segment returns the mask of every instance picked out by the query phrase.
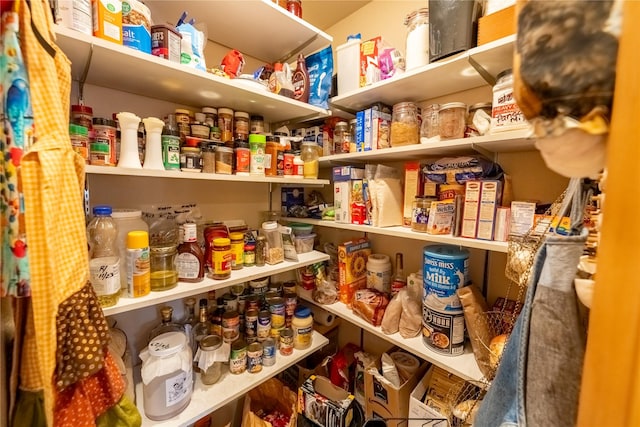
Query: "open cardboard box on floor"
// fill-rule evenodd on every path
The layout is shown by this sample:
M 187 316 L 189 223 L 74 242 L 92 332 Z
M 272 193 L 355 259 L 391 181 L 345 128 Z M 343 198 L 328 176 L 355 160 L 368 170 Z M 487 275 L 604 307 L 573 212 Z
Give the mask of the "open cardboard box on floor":
M 409 412 L 409 405 L 410 395 L 431 364 L 427 362 L 423 362 L 414 376 L 408 380 L 397 389 L 391 385 L 380 381 L 368 371 L 365 372 L 365 400 L 366 398 L 365 410 L 367 419 L 376 418 L 388 419 L 395 418 L 408 418 Z M 387 420 L 387 427 L 407 427 L 407 420 Z
M 353 418 L 353 412 L 354 396 L 343 389 L 332 384 L 327 377 L 313 375 L 306 379 L 298 391 L 298 413 L 303 414 L 309 420 L 323 427 L 349 427 Z

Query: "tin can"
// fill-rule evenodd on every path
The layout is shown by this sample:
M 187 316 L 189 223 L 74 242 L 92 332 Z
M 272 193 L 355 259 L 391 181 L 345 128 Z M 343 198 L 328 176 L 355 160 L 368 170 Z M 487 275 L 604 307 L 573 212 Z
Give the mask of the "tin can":
M 282 288 L 282 289 L 285 294 L 290 293 L 296 293 L 296 281 L 287 281 L 283 283 Z
M 271 314 L 271 327 L 274 329 L 279 329 L 285 326 L 285 300 L 280 297 L 276 297 L 269 300 L 269 310 Z
M 258 312 L 256 309 L 252 309 L 245 312 L 245 338 L 248 342 L 252 342 L 257 339 Z
M 230 293 L 227 293 L 223 295 L 223 302 L 225 311 L 238 311 L 238 300 L 237 296 Z
M 247 346 L 247 370 L 251 373 L 257 373 L 262 370 L 263 362 L 263 347 L 261 343 L 255 342 Z
M 280 336 L 279 343 L 280 341 L 279 349 L 281 356 L 290 356 L 293 352 L 293 344 L 294 340 L 293 335 L 293 330 L 289 328 L 286 328 L 280 331 Z
M 271 314 L 268 310 L 263 310 L 258 313 L 257 333 L 258 341 L 262 342 L 269 337 L 271 329 Z
M 251 280 L 249 283 L 250 289 L 252 294 L 261 295 L 263 295 L 268 291 L 269 277 L 266 277 L 261 279 L 255 280 Z
M 246 296 L 242 295 L 240 295 L 236 298 L 238 298 L 238 306 L 237 310 L 241 315 L 245 314 L 247 310 L 246 307 Z
M 231 343 L 239 338 L 239 315 L 237 311 L 226 311 L 222 316 L 222 333 L 223 339 L 225 343 Z
M 245 372 L 247 367 L 247 344 L 242 340 L 236 340 L 231 346 L 230 358 L 229 363 L 229 369 L 232 374 L 240 374 Z
M 275 342 L 277 347 L 279 347 L 280 337 L 280 333 L 285 329 L 283 328 L 272 328 L 270 332 L 270 336 Z
M 254 295 L 247 295 L 245 298 L 245 308 L 247 311 L 252 310 L 260 310 L 260 296 L 258 295 L 252 294 Z
M 273 292 L 280 296 L 282 295 L 282 283 L 278 282 L 273 282 L 268 285 L 268 292 Z
M 280 298 L 281 294 L 275 291 L 267 291 L 264 295 L 265 302 L 269 305 L 271 301 L 277 298 Z
M 437 311 L 423 304 L 423 311 L 424 315 L 422 332 L 423 338 L 423 342 L 427 347 L 435 352 L 446 355 L 455 356 L 464 353 L 464 333 L 465 329 L 464 316 L 463 312 Z
M 450 245 L 432 245 L 424 247 L 423 258 L 423 285 L 424 289 L 423 304 L 434 310 L 446 312 L 461 312 L 462 308 L 460 301 L 456 294 L 456 290 L 467 285 L 469 281 L 468 267 L 469 259 L 469 251 Z
M 290 328 L 292 319 L 295 312 L 295 309 L 297 305 L 297 295 L 295 292 L 293 293 L 288 292 L 284 294 L 285 312 L 285 327 Z
M 262 353 L 263 351 L 262 357 L 262 361 L 264 366 L 273 366 L 276 362 L 276 341 L 272 338 L 267 338 L 262 345 L 263 346 Z

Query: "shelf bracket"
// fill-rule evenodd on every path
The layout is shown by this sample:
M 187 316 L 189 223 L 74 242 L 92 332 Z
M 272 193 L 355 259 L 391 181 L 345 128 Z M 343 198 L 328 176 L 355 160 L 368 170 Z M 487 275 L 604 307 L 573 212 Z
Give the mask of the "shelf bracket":
M 481 154 L 486 157 L 493 160 L 494 162 L 498 162 L 497 161 L 498 154 L 487 149 L 482 147 L 475 143 L 472 143 L 471 146 L 472 150 L 476 151 L 477 153 Z
M 331 116 L 330 112 L 325 113 L 327 114 L 318 113 L 300 117 L 279 122 L 271 123 L 271 129 L 274 130 L 286 125 L 312 121 L 315 120 L 324 119 Z
M 78 82 L 79 82 L 79 98 L 81 104 L 84 100 L 84 85 L 86 81 L 88 75 L 92 60 L 93 53 L 94 51 L 94 47 L 93 42 L 90 46 L 89 54 L 83 70 Z
M 468 56 L 468 61 L 470 64 L 478 73 L 490 86 L 494 86 L 496 82 L 496 80 L 494 76 L 490 73 L 476 61 L 474 60 L 472 56 Z

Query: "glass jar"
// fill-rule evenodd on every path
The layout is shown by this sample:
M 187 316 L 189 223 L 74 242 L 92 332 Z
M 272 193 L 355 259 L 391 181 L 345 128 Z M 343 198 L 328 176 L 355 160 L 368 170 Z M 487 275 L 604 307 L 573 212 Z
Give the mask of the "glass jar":
M 249 114 L 245 112 L 236 111 L 234 115 L 234 139 L 236 140 L 247 141 L 249 133 L 250 126 L 249 125 Z
M 441 140 L 463 138 L 466 125 L 466 119 L 467 107 L 465 103 L 459 102 L 453 102 L 441 105 L 438 115 L 439 121 L 439 134 Z
M 492 104 L 490 103 L 477 103 L 470 106 L 468 112 L 465 131 L 465 137 L 480 136 L 487 134 L 489 132 L 491 124 Z
M 117 243 L 118 232 L 116 223 L 112 217 L 112 207 L 104 205 L 93 207 L 93 217 L 87 227 L 87 235 L 90 249 L 89 254 L 89 264 L 90 280 L 101 306 L 106 307 L 116 305 L 119 299 L 121 289 L 120 268 L 120 255 Z
M 439 104 L 432 104 L 422 109 L 422 120 L 420 134 L 421 139 L 421 143 L 427 142 L 424 140 L 439 136 L 438 120 Z
M 71 123 L 86 127 L 87 129 L 91 129 L 92 127 L 93 111 L 91 107 L 83 105 L 71 105 Z
M 180 167 L 181 171 L 188 172 L 201 172 L 202 166 L 201 149 L 198 147 L 194 147 L 184 146 L 181 148 L 180 161 Z
M 217 280 L 221 280 L 228 279 L 231 275 L 232 255 L 231 253 L 230 238 L 215 238 L 213 241 L 213 269 L 211 277 Z
M 427 232 L 428 228 L 428 220 L 431 204 L 433 201 L 437 201 L 437 199 L 433 197 L 423 196 L 416 196 L 412 204 L 412 211 L 411 230 L 418 232 Z
M 319 161 L 319 153 L 318 146 L 315 142 L 311 141 L 303 141 L 301 147 L 300 159 L 304 162 L 303 167 L 303 177 L 309 179 L 318 179 Z
M 285 150 L 283 154 L 283 175 L 285 176 L 289 176 L 293 175 L 293 165 L 294 157 L 295 157 L 292 151 L 290 150 Z
M 233 166 L 234 149 L 224 146 L 217 146 L 215 152 L 215 172 L 219 174 L 232 174 Z
M 108 157 L 104 156 L 104 166 L 116 166 L 117 162 L 116 157 L 116 121 L 103 118 L 93 118 L 93 139 L 91 140 L 92 144 L 105 144 L 109 146 Z M 91 164 L 99 164 L 92 161 Z
M 146 349 L 141 352 L 140 357 L 142 359 L 141 376 L 143 387 L 142 395 L 144 412 L 147 418 L 156 421 L 164 420 L 175 417 L 189 405 L 193 389 L 192 366 L 192 353 L 186 335 L 181 332 L 170 332 L 159 335 L 151 341 Z
M 493 88 L 492 119 L 491 128 L 491 133 L 496 132 L 520 129 L 528 127 L 528 123 L 525 118 L 516 102 L 513 91 L 513 75 L 511 69 L 507 69 L 498 74 L 496 82 Z
M 222 368 L 224 363 L 225 355 L 219 350 L 222 350 L 222 342 L 221 337 L 214 335 L 209 335 L 201 339 L 198 353 L 196 354 L 196 358 L 201 375 L 201 380 L 204 385 L 211 385 L 217 383 L 220 379 L 222 375 Z
M 358 150 L 358 145 L 356 140 L 357 130 L 357 119 L 353 119 L 349 121 L 349 135 L 350 139 L 349 144 L 349 152 L 357 152 Z M 359 151 L 364 151 L 363 149 Z
M 263 234 L 256 237 L 255 260 L 255 266 L 264 266 L 266 258 L 266 238 Z
M 218 112 L 216 108 L 210 107 L 203 107 L 201 111 L 205 114 L 205 123 L 212 129 L 215 125 L 217 128 L 218 124 Z
M 268 264 L 276 264 L 284 261 L 284 254 L 282 234 L 279 229 L 279 224 L 275 221 L 262 222 L 262 232 L 266 240 L 265 262 Z
M 407 27 L 405 58 L 405 69 L 408 70 L 429 64 L 429 14 L 427 8 L 422 8 L 410 13 L 405 19 L 404 23 Z
M 234 144 L 234 170 L 236 175 L 241 175 L 245 176 L 249 175 L 250 169 L 250 160 L 251 156 L 249 146 L 247 142 L 241 141 L 236 141 Z
M 393 105 L 391 129 L 390 131 L 391 147 L 415 144 L 419 144 L 419 128 L 418 109 L 416 104 L 412 102 L 404 102 Z
M 265 132 L 264 121 L 264 117 L 260 115 L 251 115 L 250 120 L 250 133 L 263 133 Z
M 178 282 L 178 274 L 176 266 L 177 246 L 173 245 L 167 246 L 150 246 L 150 266 L 151 270 L 150 277 L 151 291 L 162 291 L 174 288 Z
M 336 123 L 333 134 L 334 152 L 336 154 L 344 153 L 348 153 L 350 145 L 353 140 L 349 131 L 348 123 L 343 121 Z
M 244 258 L 244 234 L 241 232 L 230 232 L 232 259 L 232 270 L 239 270 L 243 268 Z
M 256 247 L 255 243 L 254 243 L 249 242 L 244 245 L 244 257 L 243 262 L 244 266 L 248 267 L 253 266 L 255 265 L 256 253 Z
M 202 173 L 216 173 L 216 147 L 212 144 L 201 147 L 202 155 L 201 153 L 202 159 Z
M 233 123 L 234 113 L 232 109 L 226 108 L 218 108 L 218 125 L 220 132 L 220 140 L 224 142 L 233 141 L 233 129 L 234 131 Z
M 185 141 L 186 137 L 190 136 L 190 132 L 191 112 L 186 109 L 175 109 L 174 114 L 175 112 L 175 117 L 180 135 L 181 141 Z

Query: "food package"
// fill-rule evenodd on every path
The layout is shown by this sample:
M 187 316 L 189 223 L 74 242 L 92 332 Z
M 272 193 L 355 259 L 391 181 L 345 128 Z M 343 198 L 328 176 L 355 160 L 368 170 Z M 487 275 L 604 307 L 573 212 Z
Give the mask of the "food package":
M 204 50 L 206 39 L 203 32 L 198 30 L 192 25 L 188 23 L 184 23 L 176 27 L 178 32 L 182 35 L 181 52 L 181 63 L 190 67 L 204 71 L 206 71 L 206 65 L 205 61 Z
M 382 332 L 387 335 L 390 335 L 398 332 L 399 328 L 400 319 L 402 314 L 402 295 L 406 294 L 406 289 L 401 289 L 391 300 L 388 305 L 386 309 L 382 320 L 381 327 Z
M 366 267 L 367 259 L 371 252 L 371 248 L 370 241 L 365 238 L 361 238 L 352 241 L 348 241 L 341 244 L 338 249 L 339 289 L 340 301 L 350 307 L 351 305 L 355 291 L 366 287 Z
M 375 193 L 373 197 L 373 220 L 372 225 L 378 227 L 400 226 L 403 222 L 403 189 L 401 181 L 402 174 L 398 169 L 383 165 L 377 165 L 374 179 L 375 185 L 372 189 L 370 184 L 370 193 Z
M 310 90 L 308 103 L 318 107 L 328 109 L 329 105 L 328 101 L 332 86 L 333 66 L 333 57 L 332 46 L 330 45 L 325 48 L 317 52 L 312 54 L 305 58 L 305 62 L 309 77 Z
M 401 303 L 402 311 L 398 327 L 400 334 L 403 338 L 412 338 L 416 336 L 420 333 L 422 324 L 422 305 L 420 298 L 416 298 L 404 287 L 398 294 Z
M 353 312 L 375 326 L 380 326 L 385 310 L 389 303 L 389 300 L 386 294 L 372 289 L 360 289 L 355 292 L 352 304 Z
M 504 173 L 500 165 L 496 163 L 478 156 L 464 156 L 460 157 L 446 157 L 425 165 L 422 170 L 425 183 L 440 184 L 463 184 L 468 181 L 486 179 L 501 180 Z M 432 195 L 426 192 L 425 195 Z
M 432 201 L 427 224 L 427 233 L 434 235 L 442 235 L 451 234 L 452 230 L 455 213 L 455 201 Z
M 467 329 L 474 355 L 480 370 L 486 377 L 490 377 L 494 371 L 490 364 L 490 353 L 487 347 L 491 339 L 491 334 L 486 320 L 487 304 L 479 289 L 474 285 L 470 285 L 458 289 L 456 292 L 462 305 Z
M 271 378 L 248 392 L 245 397 L 243 409 L 242 424 L 243 427 L 272 427 L 272 424 L 261 417 L 277 412 L 289 417 L 289 422 L 285 425 L 288 427 L 295 427 L 297 424 L 297 394 L 290 390 L 281 382 L 275 378 Z
M 321 280 L 316 282 L 316 286 L 312 293 L 312 297 L 314 301 L 318 303 L 327 305 L 335 303 L 339 299 L 338 290 L 336 287 L 336 282 L 328 278 L 325 278 Z
M 353 389 L 355 398 L 364 408 L 365 402 L 365 371 L 372 367 L 375 367 L 376 357 L 366 352 L 360 351 L 354 354 L 356 362 Z

